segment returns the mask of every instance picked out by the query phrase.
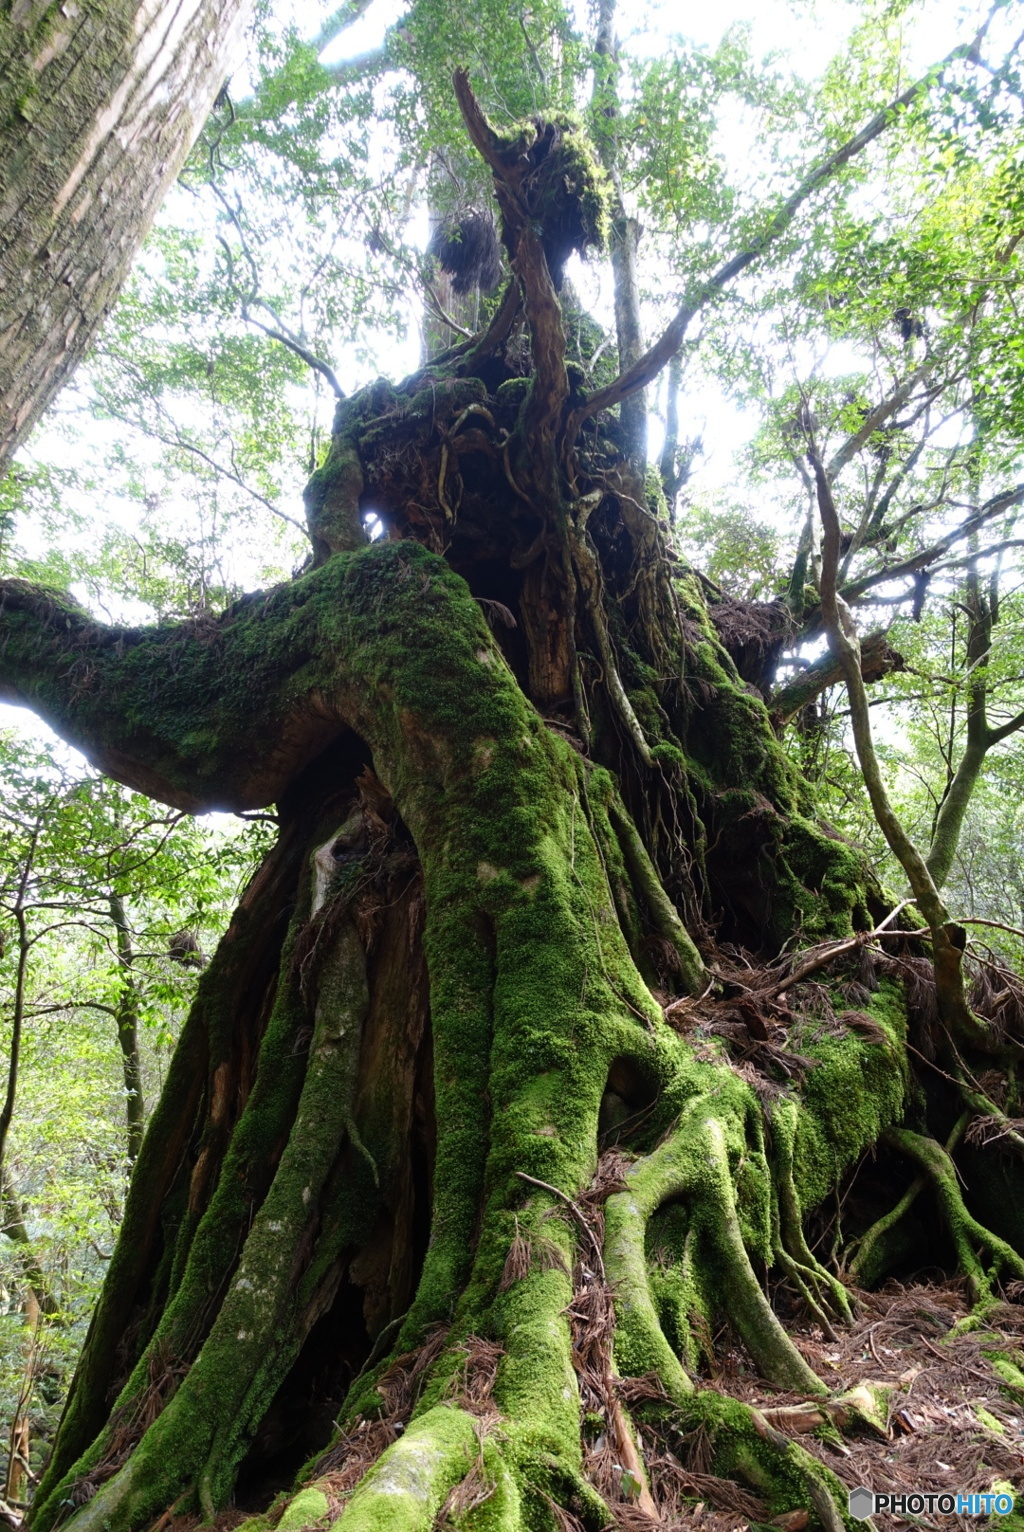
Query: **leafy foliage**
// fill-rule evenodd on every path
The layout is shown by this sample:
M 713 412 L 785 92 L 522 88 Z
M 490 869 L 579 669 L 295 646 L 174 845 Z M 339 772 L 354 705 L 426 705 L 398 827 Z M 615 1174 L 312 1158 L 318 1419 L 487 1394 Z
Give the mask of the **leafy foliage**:
M 667 36 L 654 54 L 622 49 L 615 120 L 592 109 L 590 21 L 554 0 L 518 9 L 498 0 L 417 0 L 370 54 L 324 63 L 358 4 L 329 19 L 316 39 L 263 15 L 248 79 L 232 85 L 205 130 L 89 366 L 0 491 L 0 570 L 71 590 L 104 616 L 163 620 L 219 613 L 247 587 L 280 579 L 309 556 L 298 490 L 324 456 L 337 389 L 416 362 L 422 305 L 436 300 L 427 250 L 430 222 L 489 206 L 489 179 L 465 150 L 450 83 L 453 66 L 469 64 L 481 105 L 503 133 L 534 116 L 583 118 L 613 145 L 627 210 L 643 224 L 639 283 L 646 331 L 653 335 L 731 250 L 755 244 L 799 171 L 840 143 L 905 82 L 902 27 L 911 5 L 864 10 L 848 44 L 820 80 L 808 81 L 779 58 L 757 63 L 741 29 L 710 50 Z M 1011 722 L 1024 705 L 1024 659 L 1015 490 L 1024 438 L 1024 349 L 1018 316 L 1024 183 L 1018 57 L 1000 49 L 999 16 L 978 57 L 953 60 L 870 151 L 843 171 L 749 275 L 711 303 L 655 408 L 686 421 L 712 396 L 730 430 L 755 422 L 730 483 L 703 477 L 695 439 L 675 515 L 679 553 L 735 599 L 789 604 L 794 635 L 772 678 L 778 689 L 821 654 L 820 551 L 808 449 L 830 462 L 845 541 L 841 581 L 862 630 L 884 627 L 907 666 L 877 683 L 880 749 L 900 816 L 926 847 L 964 751 L 972 689 L 983 675 L 991 727 Z M 29 947 L 22 1060 L 4 1170 L 52 1300 L 34 1365 L 33 1439 L 42 1451 L 120 1215 L 127 1154 L 117 1017 L 128 983 L 111 916 L 112 897 L 128 909 L 145 1100 L 151 1100 L 197 975 L 168 954 L 182 930 L 207 951 L 264 836 L 259 826 L 237 835 L 155 810 L 43 745 L 1 740 L 0 902 L 24 909 Z M 1017 870 L 1024 814 L 1016 735 L 996 743 L 961 830 L 948 888 L 955 913 L 1022 927 L 1024 895 Z M 830 686 L 801 711 L 786 744 L 837 829 L 871 850 L 895 887 L 903 877 L 868 810 L 849 742 L 846 693 Z M 617 371 L 600 268 L 573 264 L 573 335 L 588 385 L 607 384 Z M 3 1245 L 6 1312 L 0 1318 L 0 1418 L 16 1415 L 24 1368 L 25 1251 L 14 1239 Z M 8 938 L 0 964 L 2 1014 L 13 1017 L 20 948 Z M 969 638 L 971 590 L 983 590 L 991 641 L 980 662 Z M 984 938 L 1016 960 L 1021 938 L 988 928 Z
M 212 946 L 266 836 L 260 824 L 232 833 L 163 809 L 74 764 L 65 750 L 7 733 L 0 736 L 4 797 L 0 815 L 0 992 L 4 1057 L 9 1057 L 19 969 L 24 960 L 24 1000 L 12 1127 L 3 1153 L 0 1196 L 7 1239 L 0 1243 L 0 1410 L 9 1421 L 26 1386 L 35 1468 L 45 1453 L 119 1224 L 128 1169 L 119 1021 L 128 988 L 138 1036 L 144 1102 L 154 1101 L 203 959 L 189 966 L 174 958 L 176 936 L 186 931 L 200 953 Z M 128 912 L 130 964 L 122 962 L 111 905 L 115 897 Z M 26 1331 L 25 1282 L 46 1301 L 37 1327 Z M 33 1362 L 26 1376 L 26 1346 Z

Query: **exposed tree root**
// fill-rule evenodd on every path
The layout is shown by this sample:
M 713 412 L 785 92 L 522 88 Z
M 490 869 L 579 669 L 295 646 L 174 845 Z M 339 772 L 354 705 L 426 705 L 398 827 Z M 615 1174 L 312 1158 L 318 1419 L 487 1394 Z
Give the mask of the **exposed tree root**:
M 838 1398 L 862 1372 L 866 1355 L 875 1374 L 871 1392 L 885 1403 L 879 1424 L 888 1436 L 883 1448 L 875 1427 L 870 1434 L 855 1429 L 842 1436 L 800 1433 L 805 1449 L 836 1474 L 846 1489 L 869 1483 L 879 1492 L 905 1493 L 922 1488 L 990 1492 L 996 1484 L 1018 1486 L 1024 1466 L 1019 1427 L 1021 1402 L 1019 1361 L 1006 1367 L 1007 1358 L 1020 1357 L 1024 1328 L 1024 1307 L 1005 1304 L 991 1309 L 985 1327 L 960 1334 L 960 1323 L 971 1315 L 971 1299 L 962 1282 L 858 1294 L 859 1317 L 849 1331 L 840 1331 L 838 1343 L 823 1344 L 813 1331 L 796 1335 L 801 1345 L 832 1374 Z M 771 1399 L 736 1357 L 718 1385 L 740 1396 L 775 1422 L 793 1414 L 793 1407 Z M 906 1521 L 884 1513 L 874 1519 L 887 1532 Z
M 60 652 L 49 707 L 71 717 L 87 692 L 64 686 L 68 633 L 135 729 L 128 681 L 153 665 L 170 700 L 143 742 L 138 776 L 192 802 L 282 795 L 283 836 L 233 932 L 207 970 L 174 1075 L 174 1097 L 145 1141 L 126 1219 L 146 1248 L 119 1256 L 100 1324 L 106 1372 L 90 1354 L 33 1519 L 40 1532 L 65 1519 L 76 1532 L 141 1532 L 172 1513 L 214 1518 L 235 1494 L 264 1511 L 283 1481 L 300 1484 L 272 1513 L 286 1532 L 339 1519 L 360 1532 L 429 1532 L 435 1524 L 600 1530 L 611 1517 L 631 1532 L 668 1515 L 688 1482 L 731 1481 L 774 1517 L 806 1512 L 809 1526 L 838 1532 L 842 1490 L 812 1443 L 880 1422 L 880 1399 L 859 1374 L 833 1389 L 772 1306 L 763 1281 L 771 1269 L 836 1346 L 857 1317 L 846 1287 L 818 1254 L 805 1224 L 880 1140 L 918 1163 L 941 1199 L 963 1266 L 981 1297 L 998 1275 L 1024 1280 L 1024 1260 L 970 1212 L 947 1153 L 904 1123 L 946 1113 L 956 1077 L 932 1070 L 930 1103 L 907 1063 L 909 972 L 864 973 L 867 873 L 852 851 L 805 820 L 762 708 L 731 680 L 708 636 L 694 641 L 716 702 L 714 750 L 698 732 L 656 759 L 676 838 L 690 808 L 679 781 L 702 782 L 702 811 L 727 849 L 708 839 L 706 863 L 740 901 L 728 836 L 755 823 L 788 930 L 805 917 L 830 973 L 827 989 L 798 960 L 788 982 L 756 956 L 718 952 L 720 993 L 706 993 L 705 960 L 686 931 L 651 848 L 658 840 L 609 773 L 547 726 L 525 697 L 466 583 L 426 550 L 402 541 L 335 556 L 284 595 L 242 609 L 200 644 L 163 630 L 128 644 L 44 604 L 42 644 Z M 717 1376 L 723 1323 L 766 1384 L 793 1397 L 737 1400 Z M 321 1414 L 299 1422 L 271 1480 L 260 1460 L 313 1375 Z M 651 691 L 643 724 L 654 732 L 672 699 Z M 299 679 L 280 680 L 282 650 L 308 657 Z M 245 763 L 267 733 L 281 742 L 274 760 Z M 240 702 L 223 677 L 243 673 L 250 690 Z M 840 993 L 857 983 L 856 1012 Z M 320 1350 L 334 1369 L 319 1381 Z
M 893 1127 L 886 1130 L 886 1140 L 921 1167 L 933 1187 L 955 1246 L 959 1267 L 966 1279 L 976 1302 L 994 1299 L 993 1284 L 1000 1274 L 1017 1281 L 1024 1280 L 1024 1259 L 1004 1240 L 980 1224 L 967 1210 L 954 1166 L 947 1151 L 937 1142 L 907 1129 Z M 987 1249 L 992 1257 L 992 1266 L 986 1270 L 978 1254 L 977 1249 Z
M 882 1241 L 896 1226 L 913 1205 L 916 1199 L 929 1183 L 926 1174 L 919 1174 L 912 1181 L 893 1208 L 881 1217 L 856 1241 L 849 1267 L 850 1273 L 854 1280 L 860 1280 L 864 1275 L 870 1280 L 874 1255 Z M 952 1154 L 968 1123 L 968 1114 L 964 1113 L 958 1120 L 945 1146 L 947 1156 Z
M 773 1184 L 777 1193 L 778 1227 L 774 1244 L 777 1258 L 787 1274 L 796 1281 L 801 1293 L 827 1333 L 831 1331 L 826 1312 L 848 1322 L 853 1318 L 849 1296 L 841 1281 L 823 1266 L 808 1247 L 803 1228 L 803 1214 L 794 1179 L 794 1152 L 799 1113 L 792 1099 L 779 1102 L 772 1115 L 772 1134 L 776 1166 L 776 1173 Z

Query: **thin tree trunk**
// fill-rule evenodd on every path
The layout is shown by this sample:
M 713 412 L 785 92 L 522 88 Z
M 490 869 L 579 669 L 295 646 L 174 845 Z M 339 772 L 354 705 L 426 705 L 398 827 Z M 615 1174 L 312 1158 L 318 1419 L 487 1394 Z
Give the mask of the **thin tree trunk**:
M 986 738 L 974 739 L 970 738 L 940 806 L 926 863 L 936 887 L 941 889 L 947 881 L 959 843 L 966 812 L 983 769 L 988 746 Z
M 109 897 L 109 909 L 116 932 L 118 962 L 121 973 L 122 987 L 118 1000 L 116 1022 L 121 1053 L 125 1093 L 127 1152 L 129 1160 L 134 1165 L 141 1144 L 145 1121 L 145 1112 L 138 1038 L 138 1002 L 134 974 L 134 957 L 131 934 L 122 898 L 113 891 Z
M 39 829 L 38 823 L 32 834 L 12 913 L 17 930 L 18 950 L 6 1092 L 3 1105 L 0 1109 L 0 1175 L 3 1171 L 7 1137 L 12 1122 L 17 1089 L 21 1039 L 24 1018 L 25 996 L 30 942 L 24 908 L 25 894 L 34 859 Z
M 41 1313 L 40 1306 L 34 1289 L 29 1285 L 25 1290 L 23 1311 L 25 1328 L 23 1347 L 23 1366 L 18 1398 L 11 1424 L 9 1442 L 9 1455 L 4 1497 L 9 1504 L 21 1505 L 26 1501 L 30 1468 L 31 1424 L 29 1408 L 36 1376 L 37 1338 Z
M 644 350 L 636 269 L 639 222 L 627 214 L 624 199 L 616 129 L 619 113 L 617 84 L 618 60 L 613 31 L 615 0 L 600 0 L 596 40 L 593 103 L 598 150 L 613 187 L 610 252 L 614 283 L 614 307 L 620 372 L 626 372 L 640 360 Z M 642 478 L 647 462 L 647 417 L 646 390 L 641 390 L 621 402 L 620 419 L 626 452 L 632 467 Z
M 3 1233 L 20 1247 L 22 1272 L 26 1281 L 32 1289 L 41 1312 L 49 1318 L 57 1311 L 57 1305 L 45 1273 L 40 1265 L 25 1223 L 24 1209 L 5 1168 L 0 1174 L 0 1205 L 3 1217 Z
M 930 929 L 939 1016 L 953 1038 L 961 1043 L 998 1051 L 998 1031 L 971 1012 L 965 996 L 962 965 L 963 931 L 953 924 L 925 861 L 892 808 L 873 743 L 867 698 L 860 666 L 860 647 L 851 618 L 836 589 L 841 530 L 826 471 L 813 447 L 809 454 L 816 480 L 823 535 L 821 597 L 823 624 L 831 647 L 841 664 L 847 687 L 856 752 L 875 819 L 907 877 L 919 909 Z

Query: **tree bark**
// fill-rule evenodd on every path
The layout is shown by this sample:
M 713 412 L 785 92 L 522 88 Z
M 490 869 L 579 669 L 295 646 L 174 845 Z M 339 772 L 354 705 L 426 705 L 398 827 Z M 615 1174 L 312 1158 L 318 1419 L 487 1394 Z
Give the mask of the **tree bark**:
M 80 361 L 109 312 L 164 195 L 203 124 L 226 73 L 250 13 L 249 0 L 114 0 L 101 6 L 63 7 L 40 0 L 16 0 L 0 18 L 0 283 L 4 299 L 0 346 L 0 471 Z
M 936 812 L 927 862 L 928 869 L 937 887 L 941 888 L 948 878 L 956 854 L 965 817 L 989 750 L 1024 725 L 1024 715 L 1017 715 L 996 729 L 988 723 L 988 678 L 995 619 L 998 615 L 998 573 L 992 574 L 990 593 L 984 592 L 976 565 L 971 565 L 965 582 L 964 605 L 968 627 L 965 660 L 968 676 L 965 748 Z M 977 548 L 977 536 L 972 534 L 970 547 Z
M 7 688 L 42 699 L 68 736 L 98 738 L 123 777 L 146 778 L 175 802 L 278 801 L 283 833 L 207 971 L 134 1175 L 121 1236 L 31 1525 L 45 1532 L 71 1500 L 75 1532 L 135 1532 L 176 1508 L 214 1515 L 231 1500 L 257 1511 L 292 1477 L 289 1526 L 340 1516 L 348 1528 L 383 1527 L 400 1494 L 405 1525 L 426 1530 L 482 1452 L 483 1498 L 498 1497 L 515 1529 L 548 1497 L 596 1527 L 611 1508 L 661 1503 L 615 1381 L 655 1374 L 679 1430 L 711 1429 L 720 1395 L 697 1384 L 700 1338 L 729 1294 L 729 1321 L 764 1377 L 839 1409 L 775 1316 L 756 1273 L 769 1260 L 823 1313 L 844 1314 L 843 1283 L 808 1251 L 802 1218 L 887 1127 L 903 1131 L 905 1003 L 896 987 L 871 1004 L 871 1034 L 847 1027 L 824 1048 L 802 1035 L 818 1066 L 771 1111 L 769 1141 L 758 1097 L 724 1052 L 702 1058 L 654 998 L 644 931 L 669 936 L 679 925 L 612 775 L 539 719 L 460 574 L 407 537 L 341 555 L 274 594 L 242 603 L 208 630 L 107 631 L 59 601 L 8 582 L 0 625 Z M 736 802 L 733 830 L 717 805 L 720 847 L 707 846 L 709 886 L 718 888 L 744 834 L 749 859 L 762 823 L 783 831 L 745 918 L 767 942 L 780 901 L 790 899 L 798 843 L 832 907 L 832 931 L 852 932 L 871 881 L 848 847 L 803 822 L 767 713 L 731 675 L 708 625 L 692 659 L 718 654 L 717 689 L 677 737 L 697 784 L 696 751 L 716 737 Z M 833 1503 L 840 1490 L 820 1464 L 735 1404 L 727 1432 L 715 1427 L 715 1472 L 737 1476 L 758 1442 L 759 1488 L 773 1514 Z M 688 1210 L 674 1267 L 690 1286 L 670 1300 L 646 1254 L 650 1230 L 673 1204 Z M 601 1154 L 601 1125 L 618 1103 L 643 1126 L 620 1136 L 614 1172 Z M 974 1219 L 970 1227 L 1007 1277 L 1024 1279 L 1024 1260 Z M 736 1003 L 682 993 L 668 1015 L 729 1017 Z M 619 1468 L 611 1473 L 585 1422 L 603 1410 Z M 831 1103 L 857 1079 L 857 1109 L 837 1117 Z M 986 1277 L 972 1256 L 970 1275 L 984 1299 Z M 744 968 L 744 1005 L 759 1004 Z
M 10 1423 L 7 1473 L 4 1494 L 5 1502 L 17 1504 L 25 1504 L 30 1468 L 31 1436 L 30 1404 L 36 1377 L 36 1361 L 37 1336 L 40 1320 L 40 1308 L 34 1289 L 29 1285 L 25 1291 L 23 1306 L 24 1337 L 22 1346 L 23 1363 L 16 1406 Z
M 126 1145 L 129 1162 L 134 1165 L 141 1144 L 145 1120 L 145 1106 L 143 1093 L 141 1062 L 138 1041 L 138 1000 L 134 974 L 134 957 L 131 933 L 122 897 L 117 892 L 111 892 L 109 898 L 110 915 L 115 928 L 117 957 L 122 985 L 116 1008 L 116 1020 L 125 1092 Z
M 843 1276 L 812 1251 L 803 1223 L 888 1133 L 892 1150 L 925 1169 L 979 1303 L 1024 1277 L 1024 1257 L 973 1214 L 937 1134 L 957 1092 L 978 1098 L 976 1036 L 936 1036 L 919 931 L 898 931 L 863 856 L 815 819 L 810 795 L 718 638 L 697 581 L 679 570 L 636 489 L 617 431 L 599 420 L 584 440 L 550 255 L 595 190 L 570 124 L 536 122 L 505 140 L 484 119 L 461 72 L 455 86 L 473 140 L 493 170 L 516 287 L 489 331 L 398 386 L 381 381 L 339 405 L 331 450 L 306 492 L 316 566 L 274 590 L 245 597 L 218 618 L 151 629 L 106 628 L 65 598 L 16 580 L 0 583 L 0 695 L 31 707 L 117 779 L 179 808 L 276 806 L 281 831 L 208 966 L 141 1146 L 118 1241 L 30 1524 L 34 1532 L 133 1532 L 235 1507 L 255 1514 L 249 1530 L 342 1524 L 343 1532 L 429 1532 L 440 1524 L 626 1531 L 677 1512 L 666 1444 L 700 1443 L 703 1469 L 756 1491 L 754 1520 L 839 1531 L 843 1488 L 821 1461 L 727 1389 L 714 1366 L 715 1334 L 725 1326 L 769 1386 L 813 1396 L 813 1415 L 841 1427 L 852 1414 L 796 1347 L 763 1285 L 770 1269 L 826 1331 L 852 1312 Z M 986 1071 L 1020 1051 L 1020 1006 Z M 855 1013 L 845 1010 L 854 954 L 870 964 Z M 361 507 L 374 507 L 384 536 L 359 546 Z M 837 527 L 830 527 L 830 619 L 836 621 Z M 873 941 L 892 940 L 893 964 L 867 954 Z M 938 1059 L 941 1093 L 917 1061 Z
M 626 210 L 621 173 L 621 156 L 618 141 L 619 102 L 618 97 L 618 45 L 614 36 L 615 0 L 599 0 L 592 105 L 598 151 L 612 186 L 610 250 L 614 287 L 614 306 L 619 372 L 625 374 L 636 366 L 644 352 L 636 262 L 640 233 L 639 221 Z M 643 389 L 622 400 L 620 419 L 627 456 L 642 490 L 647 462 L 647 400 Z

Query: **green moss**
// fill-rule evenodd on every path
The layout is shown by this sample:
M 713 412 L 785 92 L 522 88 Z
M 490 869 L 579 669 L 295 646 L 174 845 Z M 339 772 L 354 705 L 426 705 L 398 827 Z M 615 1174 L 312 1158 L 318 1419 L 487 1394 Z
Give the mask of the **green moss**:
M 1024 1405 L 1024 1359 L 1018 1354 L 1015 1359 L 1004 1351 L 994 1350 L 990 1351 L 986 1350 L 984 1354 L 999 1377 L 1008 1395 L 1018 1404 Z
M 805 1082 L 793 1153 L 794 1178 L 801 1206 L 808 1211 L 818 1205 L 847 1169 L 864 1151 L 876 1142 L 884 1129 L 902 1119 L 907 1081 L 906 1057 L 901 1045 L 905 1032 L 905 1005 L 899 985 L 884 979 L 869 1008 L 869 1015 L 880 1025 L 888 1040 L 885 1044 L 852 1029 L 841 1036 L 804 1037 L 794 1041 L 794 1047 L 818 1061 Z
M 312 474 L 303 492 L 309 528 L 317 558 L 321 562 L 332 553 L 353 550 L 365 545 L 367 539 L 360 515 L 360 499 L 363 489 L 363 472 L 356 437 L 352 434 L 334 434 L 324 465 Z
M 258 603 L 240 603 L 205 647 L 165 631 L 92 651 L 106 684 L 123 675 L 120 723 L 140 719 L 140 752 L 185 791 L 255 793 L 239 776 L 240 740 L 262 761 L 261 740 L 301 737 L 310 753 L 345 725 L 361 733 L 419 849 L 424 875 L 438 1138 L 432 1237 L 415 1302 L 396 1345 L 411 1348 L 437 1319 L 452 1324 L 451 1347 L 473 1332 L 504 1346 L 494 1395 L 505 1418 L 503 1455 L 520 1489 L 542 1460 L 565 1476 L 580 1472 L 579 1403 L 565 1310 L 572 1293 L 565 1273 L 537 1268 L 503 1292 L 503 1267 L 516 1231 L 559 1242 L 569 1265 L 579 1236 L 559 1215 L 562 1199 L 520 1180 L 522 1172 L 575 1197 L 594 1175 L 600 1109 L 613 1063 L 624 1060 L 651 1084 L 653 1138 L 680 1115 L 676 1129 L 608 1203 L 606 1263 L 620 1303 L 615 1362 L 627 1374 L 657 1370 L 680 1402 L 692 1387 L 660 1321 L 671 1312 L 680 1355 L 692 1359 L 684 1334 L 729 1290 L 737 1324 L 757 1358 L 789 1385 L 815 1389 L 770 1313 L 750 1263 L 771 1255 L 771 1186 L 754 1094 L 725 1064 L 695 1063 L 686 1044 L 668 1029 L 639 975 L 616 911 L 615 877 L 635 883 L 608 816 L 614 784 L 541 724 L 504 664 L 467 588 L 438 558 L 406 543 L 337 554 L 322 568 Z M 194 1237 L 168 1326 L 200 1312 L 199 1300 L 232 1272 L 240 1229 L 266 1194 L 251 1178 L 286 1143 L 278 1186 L 288 1238 L 274 1245 L 275 1192 L 267 1196 L 250 1235 L 261 1290 L 232 1287 L 200 1357 L 130 1463 L 83 1514 L 97 1526 L 116 1500 L 115 1532 L 165 1507 L 171 1484 L 201 1473 L 208 1508 L 224 1500 L 234 1462 L 290 1359 L 293 1310 L 311 1290 L 277 1277 L 281 1249 L 294 1249 L 306 1154 L 323 1157 L 322 1134 L 290 1134 L 304 1067 L 293 1055 L 302 1009 L 287 960 L 256 1077 L 260 1101 L 239 1123 L 212 1202 Z M 699 782 L 729 827 L 760 813 L 785 900 L 831 908 L 821 889 L 851 872 L 848 848 L 801 829 L 787 842 L 784 818 L 800 798 L 756 704 L 716 657 L 725 757 L 707 748 Z M 894 1030 L 892 1048 L 855 1034 L 800 1043 L 820 1061 L 808 1077 L 794 1149 L 801 1201 L 811 1207 L 903 1104 Z M 477 1443 L 471 1421 L 441 1399 L 459 1363 L 454 1349 L 434 1368 L 406 1433 L 354 1495 L 346 1518 L 412 1522 L 420 1483 L 435 1513 Z M 370 1166 L 354 1155 L 352 1179 L 308 1274 L 313 1283 L 348 1232 L 356 1249 L 374 1204 Z M 643 1255 L 650 1220 L 673 1198 L 685 1203 L 663 1272 L 651 1280 Z M 337 1087 L 314 1114 L 327 1137 L 351 1136 L 351 1103 Z M 746 1434 L 736 1456 L 777 1486 L 788 1473 Z M 502 1520 L 515 1497 L 495 1466 L 491 1515 Z M 721 774 L 747 768 L 760 774 L 728 798 Z M 345 1411 L 380 1402 L 366 1378 Z M 658 710 L 654 684 L 637 661 L 636 674 Z M 876 1008 L 881 1023 L 897 1003 L 885 991 Z M 673 746 L 662 763 L 681 771 Z
M 404 408 L 404 420 L 409 421 L 420 420 L 432 424 L 439 418 L 458 415 L 470 404 L 483 402 L 488 398 L 486 387 L 480 379 L 473 377 L 446 377 L 433 379 L 428 386 L 415 393 Z
M 977 1420 L 984 1428 L 1000 1436 L 1006 1436 L 1006 1428 L 1000 1420 L 978 1403 L 973 1403 L 972 1408 Z
M 437 1516 L 449 1491 L 466 1476 L 481 1453 L 473 1417 L 454 1407 L 438 1406 L 424 1413 L 384 1454 L 356 1488 L 346 1506 L 345 1523 L 350 1532 L 419 1532 Z
M 684 770 L 687 764 L 685 755 L 679 747 L 667 741 L 663 741 L 651 747 L 651 755 L 654 760 L 666 765 L 675 766 Z
M 738 1222 L 745 1246 L 750 1254 L 769 1265 L 772 1254 L 770 1214 L 772 1188 L 770 1171 L 763 1154 L 750 1147 L 744 1154 L 735 1172 L 735 1191 Z
M 512 378 L 500 384 L 495 395 L 496 404 L 494 413 L 496 421 L 511 433 L 518 422 L 520 411 L 530 392 L 531 382 L 530 378 Z
M 482 1467 L 479 1471 L 491 1492 L 463 1515 L 449 1515 L 449 1523 L 459 1528 L 465 1528 L 472 1532 L 519 1532 L 523 1525 L 522 1501 L 515 1474 L 510 1470 L 493 1440 L 484 1440 L 481 1450 Z
M 670 521 L 670 512 L 659 468 L 656 464 L 652 463 L 648 465 L 645 477 L 645 499 L 652 514 L 666 523 Z
M 712 1363 L 711 1328 L 712 1309 L 694 1262 L 694 1246 L 691 1236 L 691 1220 L 688 1209 L 677 1202 L 656 1212 L 648 1224 L 645 1243 L 651 1295 L 655 1303 L 661 1328 L 688 1373 L 693 1374 L 703 1362 Z
M 304 1532 L 307 1528 L 325 1524 L 329 1511 L 329 1502 L 326 1494 L 314 1485 L 299 1492 L 289 1503 L 278 1524 L 278 1532 Z
M 739 1478 L 765 1500 L 770 1518 L 801 1508 L 811 1512 L 815 1525 L 820 1525 L 807 1482 L 814 1479 L 832 1498 L 844 1521 L 852 1528 L 846 1513 L 846 1489 L 837 1476 L 795 1441 L 787 1441 L 777 1433 L 769 1440 L 758 1430 L 749 1407 L 711 1389 L 703 1389 L 679 1413 L 676 1428 L 683 1437 L 700 1429 L 705 1435 L 712 1452 L 713 1471 L 725 1478 Z
M 541 152 L 533 155 L 534 169 L 523 185 L 530 216 L 539 224 L 549 264 L 557 276 L 572 250 L 584 255 L 591 249 L 604 249 L 608 239 L 610 187 L 609 178 L 598 162 L 580 119 L 562 112 L 541 123 L 537 119 L 499 140 L 501 157 L 516 165 L 541 145 Z

